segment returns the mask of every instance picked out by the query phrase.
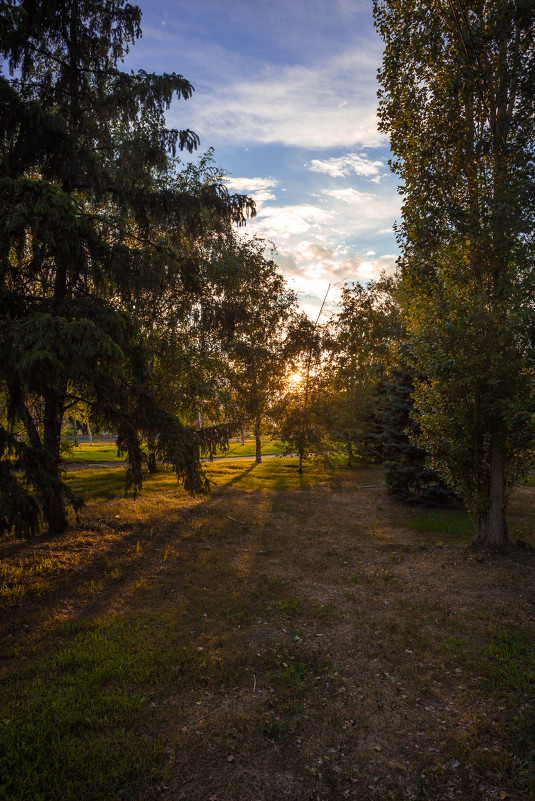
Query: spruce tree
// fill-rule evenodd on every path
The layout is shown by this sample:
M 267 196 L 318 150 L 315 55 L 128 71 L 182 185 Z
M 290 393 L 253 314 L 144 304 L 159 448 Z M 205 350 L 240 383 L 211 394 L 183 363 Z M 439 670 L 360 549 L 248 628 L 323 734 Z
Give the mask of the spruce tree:
M 378 400 L 379 411 L 377 416 L 387 491 L 396 498 L 406 503 L 414 503 L 431 506 L 443 506 L 452 502 L 454 495 L 437 473 L 426 465 L 427 453 L 416 444 L 415 440 L 420 432 L 418 424 L 415 420 L 415 412 L 412 398 L 414 389 L 414 374 L 405 369 L 396 368 L 391 370 L 386 378 L 381 382 L 380 393 Z
M 184 315 L 203 291 L 197 258 L 192 257 L 186 241 L 234 222 L 242 222 L 251 204 L 241 196 L 230 197 L 221 184 L 212 183 L 188 189 L 176 176 L 173 159 L 179 149 L 193 150 L 199 142 L 194 132 L 166 129 L 164 114 L 174 97 L 187 99 L 194 89 L 182 75 L 122 72 L 119 65 L 129 46 L 140 36 L 140 9 L 120 0 L 3 0 L 0 7 L 0 54 L 4 60 L 0 85 L 0 379 L 7 410 L 6 422 L 0 429 L 0 528 L 35 533 L 43 517 L 51 534 L 65 530 L 68 493 L 59 471 L 61 425 L 65 412 L 82 400 L 90 406 L 92 419 L 117 430 L 119 447 L 129 456 L 129 484 L 137 488 L 142 482 L 140 433 L 154 438 L 160 457 L 172 463 L 189 490 L 205 488 L 194 434 L 156 400 L 151 385 L 143 313 L 163 292 L 173 293 Z

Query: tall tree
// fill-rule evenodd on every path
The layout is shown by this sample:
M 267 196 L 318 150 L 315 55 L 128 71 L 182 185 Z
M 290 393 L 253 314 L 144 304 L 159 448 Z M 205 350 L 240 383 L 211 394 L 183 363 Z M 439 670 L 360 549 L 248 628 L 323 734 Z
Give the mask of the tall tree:
M 533 273 L 535 75 L 535 8 L 530 0 L 375 0 L 376 25 L 385 43 L 379 108 L 380 128 L 390 135 L 394 169 L 402 179 L 403 219 L 399 232 L 401 247 L 401 297 L 410 341 L 418 371 L 425 376 L 414 388 L 422 442 L 439 471 L 465 500 L 477 528 L 476 543 L 500 548 L 508 543 L 505 509 L 509 493 L 532 459 L 534 393 L 533 378 L 533 315 L 535 296 Z
M 355 451 L 362 455 L 370 438 L 370 427 L 373 423 L 376 400 L 376 387 L 382 376 L 391 364 L 400 341 L 401 327 L 399 310 L 393 295 L 394 281 L 384 276 L 379 281 L 371 283 L 366 287 L 359 283 L 344 286 L 338 312 L 331 322 L 330 358 L 327 372 L 330 377 L 333 408 L 333 438 L 345 445 L 350 465 Z
M 201 490 L 204 484 L 195 437 L 153 394 L 141 310 L 147 299 L 172 291 L 177 303 L 190 306 L 202 291 L 197 275 L 198 261 L 183 243 L 232 220 L 240 223 L 251 206 L 246 198 L 230 195 L 217 181 L 190 189 L 177 180 L 172 159 L 178 149 L 194 150 L 198 141 L 194 132 L 166 129 L 163 115 L 174 97 L 187 99 L 194 90 L 189 82 L 178 74 L 127 73 L 118 69 L 122 58 L 140 33 L 140 9 L 120 0 L 2 0 L 0 11 L 0 52 L 8 71 L 0 77 L 0 381 L 8 399 L 9 425 L 0 431 L 2 508 L 8 510 L 0 521 L 3 527 L 35 532 L 43 515 L 50 532 L 63 531 L 67 524 L 65 504 L 70 499 L 58 471 L 61 424 L 65 412 L 81 399 L 90 405 L 93 418 L 118 430 L 118 445 L 129 455 L 129 482 L 138 488 L 142 480 L 140 433 L 155 438 L 161 457 L 172 463 L 189 490 Z M 24 441 L 15 435 L 19 421 L 25 427 Z M 22 470 L 27 487 L 18 480 L 16 470 Z
M 225 293 L 220 299 L 228 313 L 235 306 L 230 318 L 232 324 L 224 347 L 229 360 L 229 380 L 232 402 L 231 415 L 253 428 L 255 440 L 255 456 L 257 464 L 261 462 L 261 435 L 267 414 L 284 389 L 292 361 L 299 346 L 295 333 L 299 319 L 296 294 L 288 288 L 274 261 L 266 255 L 266 242 L 258 239 L 233 239 L 219 251 L 219 260 L 214 258 L 213 263 L 225 276 Z

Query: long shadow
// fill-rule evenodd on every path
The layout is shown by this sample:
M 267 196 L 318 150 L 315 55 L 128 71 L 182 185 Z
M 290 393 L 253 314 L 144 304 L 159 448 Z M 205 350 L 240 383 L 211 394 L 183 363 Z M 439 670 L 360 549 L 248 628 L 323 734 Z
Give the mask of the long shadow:
M 38 538 L 33 541 L 13 541 L 3 548 L 5 556 L 31 565 L 33 551 L 43 558 L 61 559 L 82 552 L 79 565 L 42 573 L 48 598 L 45 602 L 34 586 L 29 588 L 28 595 L 18 600 L 8 598 L 2 602 L 3 612 L 0 624 L 0 634 L 11 634 L 22 628 L 37 631 L 42 628 L 47 630 L 47 638 L 53 629 L 61 630 L 68 621 L 95 618 L 112 610 L 126 609 L 142 579 L 147 579 L 158 595 L 158 583 L 167 583 L 165 571 L 159 572 L 167 552 L 171 553 L 180 574 L 193 574 L 199 549 L 206 551 L 223 533 L 234 537 L 232 518 L 224 515 L 220 507 L 230 503 L 223 493 L 217 491 L 201 500 L 188 498 L 177 486 L 177 504 L 167 496 L 159 505 L 154 504 L 154 512 L 141 512 L 141 519 L 134 519 L 135 508 L 124 508 L 125 498 L 115 497 L 109 504 L 118 504 L 121 520 L 111 512 L 103 515 L 97 505 L 83 514 L 89 516 L 87 522 L 73 528 L 70 534 L 60 538 Z M 256 467 L 254 463 L 239 475 L 219 487 L 219 491 L 238 482 Z M 86 559 L 82 554 L 91 548 L 94 541 L 98 541 L 95 551 Z M 152 498 L 141 495 L 138 499 L 140 505 L 151 503 Z M 94 581 L 93 597 L 90 589 L 80 595 L 80 587 L 88 587 Z M 112 577 L 114 565 L 121 575 L 118 580 Z M 95 482 L 100 490 L 101 477 L 95 475 Z M 98 491 L 94 486 L 93 501 Z M 238 534 L 243 540 L 243 530 Z
M 229 486 L 234 486 L 238 484 L 244 480 L 247 476 L 255 470 L 258 466 L 256 462 L 253 462 L 249 467 L 244 470 L 240 472 L 240 474 L 231 479 L 227 484 Z

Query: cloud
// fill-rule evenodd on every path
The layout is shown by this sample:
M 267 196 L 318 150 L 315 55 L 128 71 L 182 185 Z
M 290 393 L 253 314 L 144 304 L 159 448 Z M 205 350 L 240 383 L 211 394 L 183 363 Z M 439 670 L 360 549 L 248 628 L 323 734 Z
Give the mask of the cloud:
M 385 144 L 386 138 L 377 130 L 375 73 L 378 65 L 377 53 L 361 48 L 356 48 L 312 66 L 296 65 L 288 66 L 266 65 L 259 76 L 248 80 L 237 80 L 224 85 L 214 85 L 199 90 L 188 104 L 186 123 L 204 137 L 236 143 L 277 143 L 305 148 L 349 147 L 354 146 L 375 147 Z M 171 111 L 168 122 L 184 127 L 184 112 L 181 108 L 180 124 Z
M 225 181 L 228 187 L 237 192 L 256 192 L 270 189 L 275 187 L 280 183 L 277 179 L 270 177 L 261 178 L 261 177 L 250 178 L 242 177 L 234 177 L 230 176 L 225 179 Z
M 264 236 L 287 239 L 293 235 L 303 234 L 313 229 L 319 229 L 322 224 L 326 224 L 332 216 L 333 212 L 308 204 L 290 205 L 282 207 L 268 206 L 261 209 L 252 227 Z
M 372 161 L 363 154 L 350 153 L 341 157 L 333 157 L 326 160 L 314 159 L 310 162 L 309 169 L 315 172 L 325 173 L 333 177 L 343 177 L 354 173 L 354 174 L 370 178 L 375 182 L 380 181 L 380 170 L 384 169 L 385 165 L 382 161 L 376 160 Z
M 343 202 L 352 205 L 360 206 L 363 202 L 367 202 L 373 198 L 373 196 L 367 193 L 360 192 L 352 188 L 343 188 L 345 189 L 327 190 L 323 190 L 323 193 Z
M 256 205 L 257 215 L 261 210 L 264 202 L 276 199 L 276 195 L 270 190 L 280 183 L 277 179 L 270 177 L 256 177 L 252 178 L 242 177 L 236 177 L 229 176 L 224 180 L 230 190 L 247 194 L 255 201 Z
M 350 187 L 338 189 L 323 189 L 321 193 L 324 198 L 329 198 L 329 207 L 334 216 L 330 230 L 331 234 L 342 240 L 357 236 L 384 233 L 392 233 L 392 227 L 386 228 L 388 224 L 392 225 L 394 220 L 400 213 L 398 196 L 389 192 L 376 193 L 360 192 Z
M 338 297 L 343 283 L 354 281 L 366 282 L 378 279 L 383 271 L 390 275 L 394 273 L 397 256 L 389 254 L 373 259 L 363 257 L 355 251 L 347 252 L 345 248 L 320 245 L 308 240 L 304 240 L 294 245 L 288 243 L 283 251 L 277 254 L 276 260 L 285 275 L 290 279 L 296 291 L 301 295 L 312 292 L 319 297 L 326 292 L 328 285 L 331 284 L 330 299 L 334 300 Z

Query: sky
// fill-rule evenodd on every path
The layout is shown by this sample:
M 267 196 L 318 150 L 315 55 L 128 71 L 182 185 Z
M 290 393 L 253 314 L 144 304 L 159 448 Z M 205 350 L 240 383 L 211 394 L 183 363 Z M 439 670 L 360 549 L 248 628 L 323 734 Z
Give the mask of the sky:
M 201 138 L 199 154 L 213 147 L 215 160 L 228 177 L 229 190 L 253 196 L 257 205 L 257 217 L 247 224 L 246 234 L 256 234 L 276 245 L 276 261 L 312 318 L 318 311 L 329 284 L 339 284 L 329 291 L 328 304 L 335 302 L 341 282 L 376 278 L 383 269 L 392 273 L 398 252 L 392 225 L 401 216 L 396 177 L 390 173 L 388 139 L 377 130 L 377 70 L 381 63 L 382 43 L 373 26 L 371 0 L 140 0 L 143 36 L 131 50 L 124 64 L 127 68 L 183 74 L 196 88 L 191 99 L 175 101 L 166 117 L 169 127 L 193 129 Z

